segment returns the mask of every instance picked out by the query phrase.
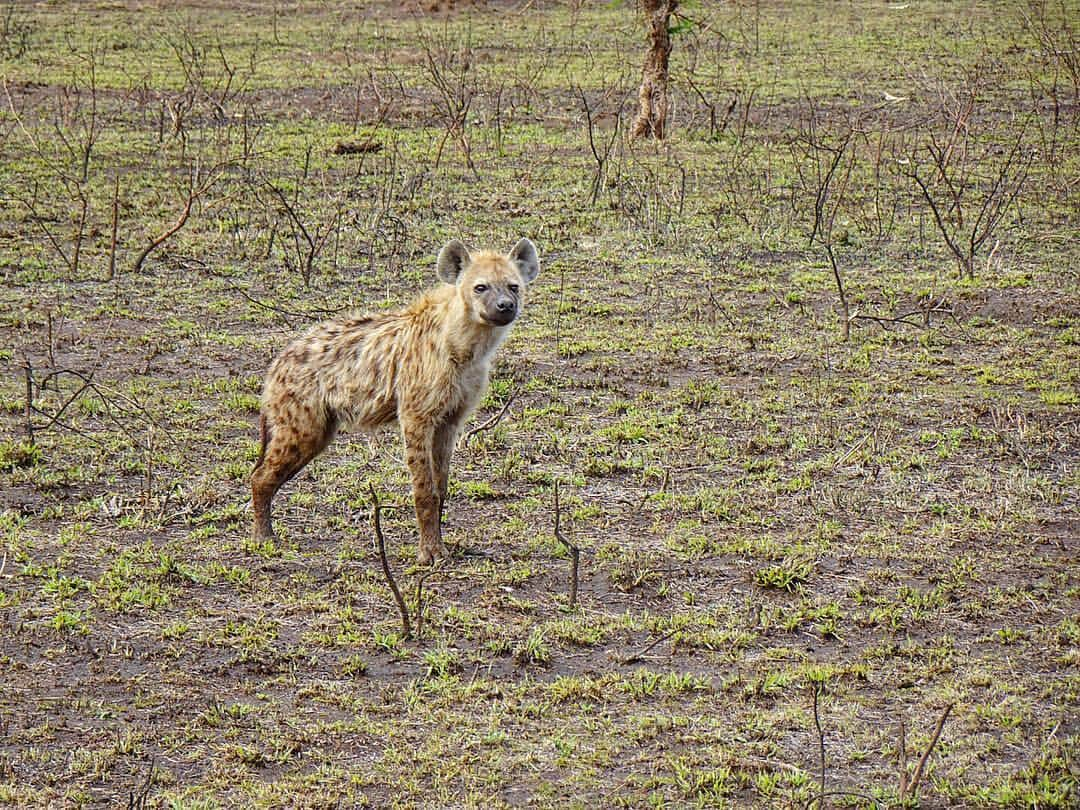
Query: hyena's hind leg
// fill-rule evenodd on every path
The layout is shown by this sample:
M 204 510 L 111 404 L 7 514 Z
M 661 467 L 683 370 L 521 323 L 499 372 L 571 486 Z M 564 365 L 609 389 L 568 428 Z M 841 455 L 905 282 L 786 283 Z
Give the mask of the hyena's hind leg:
M 263 450 L 253 471 L 251 479 L 254 515 L 253 538 L 257 540 L 274 539 L 271 516 L 271 502 L 278 490 L 298 473 L 332 441 L 337 427 L 336 420 L 326 417 L 304 421 L 293 419 L 275 419 L 264 414 L 260 419 L 260 426 L 263 433 Z

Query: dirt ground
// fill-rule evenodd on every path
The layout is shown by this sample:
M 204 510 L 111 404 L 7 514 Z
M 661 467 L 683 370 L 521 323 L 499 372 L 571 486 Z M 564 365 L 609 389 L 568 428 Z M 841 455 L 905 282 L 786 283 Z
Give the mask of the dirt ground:
M 1075 8 L 1043 5 L 688 3 L 673 23 L 671 119 L 665 143 L 629 140 L 645 34 L 635 4 L 519 3 L 17 3 L 0 4 L 0 278 L 0 804 L 15 807 L 1069 807 L 1077 804 L 1080 674 L 1078 155 Z M 434 570 L 415 566 L 416 532 L 398 435 L 344 435 L 276 498 L 277 539 L 251 541 L 248 477 L 256 455 L 261 378 L 274 354 L 307 325 L 344 312 L 396 308 L 434 281 L 435 254 L 449 238 L 507 250 L 523 235 L 539 246 L 542 271 L 453 464 L 445 535 L 455 554 Z M 378 493 L 389 558 L 414 631 L 406 636 L 374 543 L 371 489 Z

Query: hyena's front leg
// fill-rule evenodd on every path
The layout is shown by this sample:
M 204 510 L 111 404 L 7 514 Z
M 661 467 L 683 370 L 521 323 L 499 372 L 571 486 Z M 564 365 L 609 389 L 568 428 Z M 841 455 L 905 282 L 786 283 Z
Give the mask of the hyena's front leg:
M 420 537 L 417 561 L 421 564 L 428 564 L 449 555 L 441 537 L 439 480 L 436 473 L 434 456 L 436 431 L 433 423 L 420 419 L 402 421 L 402 429 L 405 445 L 406 459 L 412 478 L 414 501 Z
M 437 485 L 440 498 L 440 517 L 445 507 L 447 496 L 450 464 L 454 449 L 461 427 L 461 413 L 455 412 L 447 416 L 436 431 L 433 455 Z

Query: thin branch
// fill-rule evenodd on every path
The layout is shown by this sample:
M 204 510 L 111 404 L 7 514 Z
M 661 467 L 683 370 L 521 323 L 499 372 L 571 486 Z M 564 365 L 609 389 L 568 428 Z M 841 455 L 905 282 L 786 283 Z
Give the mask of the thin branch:
M 835 461 L 832 466 L 834 469 L 838 467 L 842 464 L 861 447 L 869 439 L 873 436 L 873 431 L 865 435 L 848 449 L 846 452 Z
M 33 370 L 28 359 L 24 365 L 25 381 L 25 403 L 24 407 L 25 429 L 29 443 L 33 446 L 34 440 L 34 428 L 32 420 L 32 413 L 34 409 L 33 402 Z
M 91 373 L 88 378 L 84 379 L 81 387 L 72 394 L 55 414 L 50 415 L 31 405 L 34 412 L 48 417 L 49 421 L 46 425 L 36 428 L 38 430 L 47 430 L 54 425 L 59 423 L 60 418 L 71 404 L 85 391 L 94 387 L 91 381 L 93 374 Z M 30 386 L 28 380 L 28 391 Z
M 323 308 L 315 307 L 305 310 L 294 310 L 268 303 L 255 297 L 239 286 L 229 281 L 225 281 L 228 289 L 258 307 L 279 314 L 290 328 L 294 328 L 294 324 L 290 321 L 289 317 L 301 318 L 309 321 L 319 318 L 331 317 L 350 309 L 352 305 L 346 304 L 331 308 Z
M 39 228 L 59 255 L 68 269 L 72 271 L 73 265 L 71 259 L 58 239 L 45 224 L 46 217 L 40 213 L 34 203 L 37 198 L 38 187 L 35 180 L 34 189 L 34 195 L 30 200 L 18 196 L 14 197 L 25 206 L 30 213 L 32 220 Z
M 825 736 L 821 725 L 819 713 L 819 702 L 820 696 L 824 689 L 824 685 L 819 682 L 813 682 L 813 717 L 818 736 L 820 767 L 820 776 L 819 807 L 823 810 L 826 806 L 824 801 L 826 794 L 825 788 L 826 770 Z
M 612 130 L 612 134 L 605 147 L 602 156 L 597 146 L 595 135 L 595 124 L 591 107 L 583 89 L 579 86 L 575 88 L 581 100 L 586 117 L 588 141 L 593 157 L 597 164 L 596 172 L 592 180 L 590 196 L 590 204 L 595 205 L 603 187 L 604 169 L 620 130 L 621 112 L 625 99 L 620 102 L 618 110 L 615 115 L 615 122 Z
M 145 810 L 153 779 L 155 768 L 155 760 L 152 757 L 145 781 L 137 793 L 133 789 L 128 795 L 127 810 Z M 119 736 L 119 729 L 117 733 Z
M 906 738 L 906 731 L 904 719 L 901 717 L 899 726 L 898 757 L 899 788 L 898 793 L 901 803 L 907 794 L 908 786 Z
M 560 356 L 560 348 L 561 326 L 563 303 L 565 287 L 565 268 L 560 268 L 560 278 L 559 295 L 556 307 L 555 340 L 555 357 L 557 362 Z
M 68 374 L 75 377 L 88 384 L 88 387 L 96 393 L 107 407 L 107 412 L 113 422 L 131 438 L 134 444 L 138 442 L 138 438 L 127 429 L 112 413 L 111 409 L 115 408 L 125 416 L 141 418 L 165 434 L 175 448 L 180 449 L 180 445 L 170 431 L 160 424 L 150 411 L 139 402 L 117 390 L 110 389 L 93 381 L 92 374 L 87 375 L 72 369 L 64 369 L 53 370 L 40 381 L 39 387 L 43 386 L 54 377 L 64 374 Z M 128 407 L 120 407 L 120 403 Z
M 671 638 L 679 631 L 675 630 L 671 630 L 657 638 L 643 648 L 622 660 L 622 664 L 629 664 L 638 662 L 642 659 L 657 646 L 666 640 Z
M 744 757 L 730 761 L 740 769 L 761 771 L 776 770 L 783 771 L 790 774 L 805 775 L 804 769 L 798 767 L 784 762 L 753 757 Z
M 910 176 L 918 185 L 923 196 L 929 205 L 933 214 L 940 233 L 962 268 L 967 268 L 967 263 L 963 252 L 953 239 L 945 223 L 934 198 L 919 174 L 917 167 L 913 166 Z
M 944 724 L 955 704 L 947 705 L 937 722 L 933 735 L 929 744 L 919 761 L 911 780 L 910 787 L 910 794 L 913 799 L 917 795 L 918 787 L 923 774 L 924 768 L 941 735 Z
M 849 797 L 858 798 L 868 802 L 871 807 L 876 809 L 881 807 L 877 800 L 866 794 L 854 791 L 840 790 L 833 790 L 817 794 L 809 799 L 803 806 L 804 810 L 808 810 L 816 804 L 820 808 L 824 808 L 823 800 L 827 797 Z
M 876 323 L 884 329 L 888 330 L 888 325 L 893 324 L 902 324 L 917 327 L 921 327 L 926 325 L 920 321 L 913 321 L 909 319 L 917 316 L 924 317 L 925 311 L 907 313 L 894 317 L 880 316 L 857 313 L 850 316 L 850 321 L 862 320 L 871 321 Z
M 212 170 L 202 182 L 197 185 L 196 180 L 199 173 L 199 168 L 197 163 L 189 177 L 188 190 L 184 206 L 177 220 L 163 233 L 151 241 L 139 254 L 133 265 L 133 272 L 138 273 L 141 269 L 142 265 L 150 254 L 183 228 L 190 216 L 193 206 L 197 199 L 207 192 L 221 177 Z
M 824 244 L 826 254 L 832 270 L 841 306 L 843 320 L 841 329 L 843 340 L 847 341 L 850 336 L 850 327 L 852 319 L 847 298 L 845 289 L 835 256 L 831 241 L 829 241 Z
M 284 190 L 268 180 L 264 180 L 262 185 L 270 191 L 281 205 L 289 220 L 296 254 L 297 267 L 306 285 L 310 284 L 316 261 L 320 257 L 330 238 L 338 230 L 343 214 L 342 200 L 338 199 L 333 215 L 325 225 L 325 229 L 317 222 L 313 222 L 310 229 L 301 216 L 298 199 L 301 184 L 297 184 L 294 199 L 290 201 Z M 307 180 L 309 171 L 306 163 L 302 179 Z M 310 149 L 307 158 L 310 159 Z
M 416 608 L 416 637 L 421 638 L 423 631 L 424 614 L 423 609 L 423 587 L 426 581 L 434 575 L 440 572 L 441 560 L 436 562 L 434 566 L 417 578 L 415 598 Z
M 94 444 L 99 447 L 104 449 L 108 446 L 88 433 L 70 424 L 58 420 L 54 420 L 54 424 L 58 427 L 63 430 L 69 431 Z M 47 415 L 35 408 L 34 411 L 42 415 Z
M 469 430 L 460 442 L 461 445 L 465 445 L 474 435 L 491 429 L 497 426 L 511 405 L 516 399 L 518 392 L 514 391 L 503 405 L 500 411 L 481 424 Z
M 107 281 L 112 281 L 115 275 L 115 266 L 118 241 L 119 207 L 119 175 L 114 176 L 114 190 L 112 204 L 112 215 L 109 260 Z
M 412 629 L 408 610 L 390 568 L 385 548 L 385 543 L 381 525 L 381 505 L 373 485 L 368 484 L 373 506 L 373 524 L 378 550 L 383 571 L 398 608 L 400 615 L 405 638 L 412 638 Z
M 33 430 L 47 430 L 54 426 L 74 433 L 100 446 L 105 446 L 81 429 L 60 420 L 60 416 L 87 390 L 94 392 L 105 406 L 105 415 L 135 444 L 139 444 L 139 438 L 119 417 L 139 419 L 161 432 L 176 449 L 180 449 L 180 444 L 170 431 L 160 424 L 146 407 L 121 392 L 109 389 L 93 380 L 94 373 L 84 374 L 76 370 L 64 368 L 51 370 L 36 382 L 39 392 L 45 388 L 49 382 L 64 375 L 71 375 L 83 384 L 54 415 L 36 407 L 33 403 L 33 370 L 27 361 L 25 366 L 27 399 L 25 410 L 28 434 L 32 435 Z M 34 427 L 31 420 L 33 414 L 44 416 L 49 420 L 45 426 Z M 58 382 L 55 390 L 60 391 Z
M 561 515 L 558 480 L 554 485 L 554 537 L 569 550 L 571 557 L 568 609 L 573 609 L 576 605 L 579 582 L 579 570 L 580 550 L 578 546 L 572 543 L 563 536 L 560 526 L 560 519 Z

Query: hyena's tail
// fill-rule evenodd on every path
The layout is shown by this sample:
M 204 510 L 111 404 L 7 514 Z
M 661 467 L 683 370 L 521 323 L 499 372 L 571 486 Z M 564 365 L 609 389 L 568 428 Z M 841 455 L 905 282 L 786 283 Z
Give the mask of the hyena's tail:
M 260 413 L 259 423 L 260 437 L 260 447 L 258 457 L 255 465 L 255 469 L 259 468 L 263 462 L 269 438 L 269 429 L 265 415 Z

